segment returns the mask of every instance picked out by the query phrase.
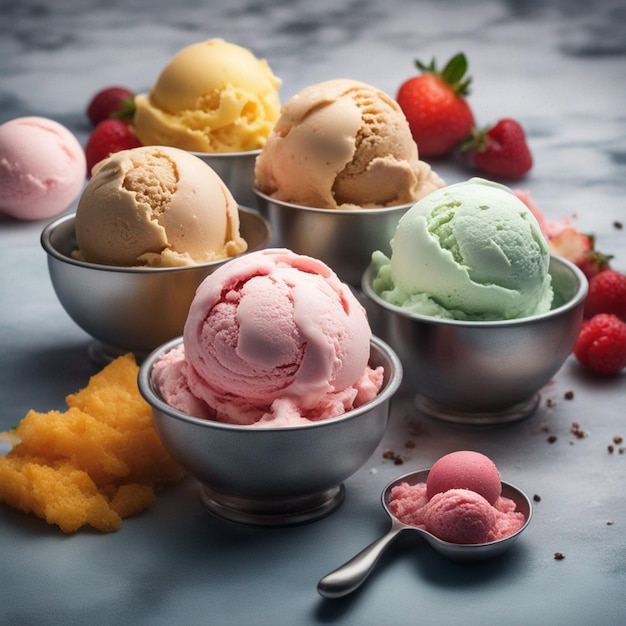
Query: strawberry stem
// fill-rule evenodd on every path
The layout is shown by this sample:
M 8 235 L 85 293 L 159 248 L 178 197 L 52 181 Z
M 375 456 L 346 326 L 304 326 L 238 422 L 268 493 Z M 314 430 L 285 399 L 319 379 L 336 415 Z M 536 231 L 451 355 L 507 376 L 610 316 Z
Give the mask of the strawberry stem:
M 471 151 L 484 152 L 487 145 L 487 132 L 490 127 L 486 127 L 481 129 L 474 127 L 470 133 L 461 143 L 459 148 L 461 152 L 467 152 Z
M 434 56 L 428 65 L 416 59 L 415 62 L 416 67 L 423 73 L 428 73 L 440 77 L 458 96 L 465 96 L 470 93 L 469 86 L 473 78 L 465 75 L 468 69 L 468 62 L 464 53 L 459 52 L 450 59 L 445 65 L 441 72 L 437 68 Z
M 121 109 L 110 114 L 111 118 L 119 119 L 125 121 L 132 121 L 136 110 L 134 98 L 130 97 L 123 100 Z

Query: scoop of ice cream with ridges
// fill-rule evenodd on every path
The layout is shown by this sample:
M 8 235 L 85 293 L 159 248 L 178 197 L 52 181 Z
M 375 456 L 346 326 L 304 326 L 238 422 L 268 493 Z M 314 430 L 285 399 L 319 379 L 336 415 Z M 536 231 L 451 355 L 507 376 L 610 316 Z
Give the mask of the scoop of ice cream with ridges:
M 181 346 L 170 351 L 154 365 L 154 380 L 164 400 L 172 407 L 197 417 L 233 424 L 276 427 L 300 425 L 338 416 L 373 399 L 378 394 L 383 382 L 383 367 L 369 367 L 371 332 L 365 311 L 349 288 L 321 261 L 283 249 L 267 249 L 241 256 L 219 268 L 202 282 L 190 308 Z
M 549 271 L 550 255 L 548 244 L 535 218 L 525 205 L 505 186 L 478 177 L 437 190 L 417 202 L 400 220 L 391 243 L 392 252 L 390 259 L 378 251 L 373 254 L 373 262 L 377 271 L 372 287 L 381 298 L 412 313 L 461 320 L 504 320 L 521 318 L 546 312 L 551 308 L 553 293 Z
M 263 146 L 279 114 L 280 102 L 278 91 L 282 81 L 274 75 L 266 60 L 257 58 L 251 51 L 241 46 L 216 38 L 190 45 L 177 53 L 165 66 L 148 94 L 138 95 L 135 99 L 134 129 L 142 145 L 168 145 L 195 152 L 214 153 L 258 150 Z
M 180 149 L 162 146 L 145 146 L 115 153 L 95 166 L 92 177 L 81 195 L 76 213 L 75 226 L 78 249 L 74 257 L 88 262 L 116 266 L 176 267 L 205 263 L 234 256 L 245 251 L 248 243 L 240 236 L 238 206 L 231 193 L 210 166 L 197 157 Z
M 261 192 L 277 200 L 304 206 L 325 209 L 381 208 L 411 203 L 443 185 L 441 178 L 431 170 L 430 165 L 418 159 L 418 149 L 411 134 L 406 118 L 397 103 L 380 89 L 359 81 L 339 78 L 311 85 L 295 95 L 283 106 L 280 116 L 256 162 L 254 182 Z

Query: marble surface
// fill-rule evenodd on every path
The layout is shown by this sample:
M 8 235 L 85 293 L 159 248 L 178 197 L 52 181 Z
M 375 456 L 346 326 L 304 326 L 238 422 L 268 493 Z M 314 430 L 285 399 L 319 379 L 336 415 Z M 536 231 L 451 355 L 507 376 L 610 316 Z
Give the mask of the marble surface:
M 505 428 L 469 429 L 435 422 L 415 413 L 408 389 L 395 399 L 388 434 L 366 466 L 346 483 L 347 499 L 337 512 L 319 522 L 287 529 L 262 529 L 232 525 L 214 518 L 202 508 L 192 479 L 162 494 L 154 511 L 126 521 L 118 534 L 102 535 L 86 531 L 68 537 L 37 519 L 0 506 L 0 623 L 5 624 L 339 624 L 570 624 L 622 624 L 626 607 L 626 454 L 606 451 L 615 435 L 626 437 L 625 376 L 601 382 L 585 374 L 571 358 L 543 392 L 540 407 L 533 417 Z M 527 130 L 536 165 L 523 183 L 551 219 L 571 218 L 581 231 L 595 233 L 599 249 L 614 254 L 613 267 L 626 271 L 625 232 L 617 226 L 626 218 L 626 118 L 624 111 L 626 68 L 626 7 L 621 0 L 572 1 L 564 0 L 432 0 L 275 1 L 233 0 L 224 3 L 151 1 L 0 0 L 0 122 L 29 113 L 51 117 L 70 127 L 84 144 L 89 128 L 83 111 L 93 91 L 110 84 L 123 83 L 139 91 L 149 86 L 168 59 L 182 47 L 215 35 L 246 46 L 267 59 L 283 81 L 282 101 L 310 83 L 341 76 L 364 80 L 394 94 L 401 82 L 413 73 L 413 58 L 444 60 L 461 49 L 467 53 L 474 81 L 470 100 L 481 126 L 507 116 L 518 117 Z M 326 601 L 316 593 L 317 580 L 385 531 L 388 522 L 379 504 L 379 492 L 390 479 L 413 468 L 427 467 L 443 453 L 460 448 L 477 448 L 496 460 L 504 479 L 539 497 L 530 527 L 511 551 L 488 563 L 453 565 L 418 541 L 402 541 L 384 558 L 364 588 L 344 600 Z M 44 222 L 23 223 L 0 216 L 0 429 L 14 425 L 30 409 L 64 408 L 64 396 L 82 387 L 96 368 L 86 354 L 90 339 L 68 318 L 52 291 L 39 238 Z M 450 183 L 467 177 L 467 171 L 452 161 L 432 164 Z M 404 460 L 399 466 L 382 453 L 391 449 Z M 576 421 L 587 435 L 578 439 L 570 430 Z

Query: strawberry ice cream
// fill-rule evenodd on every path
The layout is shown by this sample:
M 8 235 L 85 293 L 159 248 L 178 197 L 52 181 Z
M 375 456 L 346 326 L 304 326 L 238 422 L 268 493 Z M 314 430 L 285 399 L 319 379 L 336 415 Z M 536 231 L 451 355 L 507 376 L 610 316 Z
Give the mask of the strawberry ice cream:
M 38 220 L 52 217 L 66 210 L 78 196 L 85 181 L 86 163 L 84 151 L 75 136 L 64 126 L 53 120 L 41 117 L 21 117 L 0 124 L 0 211 L 21 220 Z
M 189 311 L 181 347 L 169 352 L 155 365 L 154 376 L 164 400 L 174 408 L 198 417 L 239 425 L 289 426 L 337 416 L 375 398 L 382 384 L 384 369 L 368 367 L 371 333 L 365 311 L 348 287 L 321 261 L 283 249 L 269 249 L 236 258 L 212 273 L 200 286 Z
M 479 453 L 468 451 L 460 451 L 444 456 L 435 463 L 428 474 L 427 481 L 414 484 L 403 482 L 393 487 L 389 503 L 389 510 L 403 523 L 424 529 L 444 541 L 462 544 L 475 544 L 491 542 L 510 536 L 522 527 L 526 521 L 523 512 L 517 511 L 514 501 L 501 495 L 501 484 L 497 468 L 489 458 Z
M 427 482 L 427 498 L 433 498 L 436 494 L 453 489 L 468 489 L 480 495 L 493 505 L 501 494 L 501 482 L 498 469 L 491 459 L 484 455 L 473 451 L 458 451 L 446 455 L 438 460 L 430 470 Z
M 489 504 L 486 499 L 474 492 L 466 489 L 451 489 L 444 492 L 437 493 L 430 501 L 424 512 L 424 523 L 429 532 L 443 540 L 456 543 L 469 544 L 484 543 L 489 541 L 491 530 L 495 527 L 496 517 L 496 509 Z

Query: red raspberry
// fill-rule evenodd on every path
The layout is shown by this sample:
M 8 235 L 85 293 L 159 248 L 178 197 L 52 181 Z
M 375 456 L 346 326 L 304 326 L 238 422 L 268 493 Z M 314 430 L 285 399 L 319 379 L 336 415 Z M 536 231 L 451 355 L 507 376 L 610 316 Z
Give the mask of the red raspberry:
M 591 318 L 600 313 L 609 313 L 614 314 L 623 321 L 626 321 L 626 275 L 611 269 L 607 269 L 592 277 L 589 281 L 589 291 L 585 303 L 584 314 L 586 318 Z
M 626 365 L 626 324 L 615 315 L 602 313 L 584 321 L 573 351 L 579 362 L 594 373 L 603 376 L 609 376 L 619 373 Z

